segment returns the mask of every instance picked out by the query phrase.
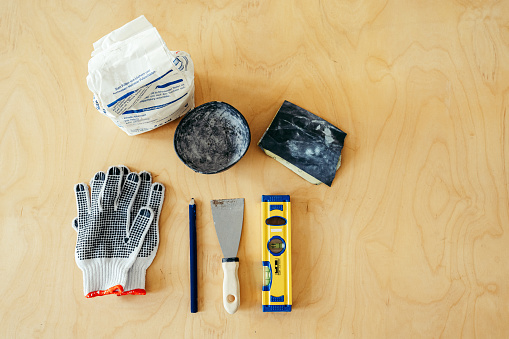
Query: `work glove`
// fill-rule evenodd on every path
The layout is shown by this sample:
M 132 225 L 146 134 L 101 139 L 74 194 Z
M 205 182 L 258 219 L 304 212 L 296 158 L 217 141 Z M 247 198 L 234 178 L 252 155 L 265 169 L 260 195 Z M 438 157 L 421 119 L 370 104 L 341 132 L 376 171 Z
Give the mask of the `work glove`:
M 151 208 L 154 213 L 154 216 L 140 251 L 133 265 L 129 270 L 128 277 L 124 290 L 120 295 L 146 295 L 145 285 L 146 271 L 153 261 L 157 252 L 159 241 L 159 219 L 162 206 L 164 199 L 165 187 L 160 183 L 152 183 L 152 179 L 149 172 L 144 171 L 139 173 L 140 181 L 140 186 L 131 210 L 131 219 L 135 218 L 139 210 L 145 207 Z M 127 174 L 123 176 L 127 179 Z
M 128 271 L 134 263 L 142 247 L 144 240 L 156 213 L 151 208 L 146 206 L 139 209 L 133 219 L 131 212 L 140 184 L 140 176 L 135 173 L 129 173 L 126 177 L 121 190 L 124 167 L 109 167 L 107 175 L 103 172 L 96 173 L 90 184 L 91 188 L 91 197 L 90 197 L 87 185 L 83 183 L 75 185 L 75 190 L 78 213 L 72 224 L 78 235 L 76 244 L 75 259 L 78 266 L 83 272 L 83 284 L 85 297 L 92 297 L 108 294 L 121 294 L 128 279 Z

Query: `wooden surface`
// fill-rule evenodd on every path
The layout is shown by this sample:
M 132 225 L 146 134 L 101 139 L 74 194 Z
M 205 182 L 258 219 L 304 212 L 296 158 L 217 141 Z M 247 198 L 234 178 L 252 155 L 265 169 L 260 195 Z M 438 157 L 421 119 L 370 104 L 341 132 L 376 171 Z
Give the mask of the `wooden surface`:
M 509 167 L 509 1 L 450 1 L 360 0 L 338 1 L 53 1 L 3 0 L 0 5 L 0 287 L 0 338 L 226 337 L 379 338 L 509 338 Z M 195 63 L 196 105 L 217 99 L 232 104 L 244 114 L 252 131 L 252 145 L 243 160 L 226 172 L 211 176 L 196 174 L 182 164 L 172 148 L 177 121 L 140 136 L 129 137 L 94 109 L 85 79 L 93 41 L 142 14 L 157 28 L 170 49 L 189 51 Z M 148 170 L 167 187 L 160 228 L 161 238 L 158 255 L 147 273 L 147 296 L 83 298 L 82 275 L 74 260 L 75 233 L 70 224 L 76 213 L 72 184 L 89 180 L 94 172 L 122 163 L 134 170 Z M 285 98 L 317 114 L 347 132 L 342 165 L 332 186 L 313 186 L 262 153 L 256 144 Z M 260 199 L 262 194 L 291 194 L 293 211 L 293 311 L 289 314 L 265 314 L 261 312 L 261 288 Z M 240 258 L 241 307 L 234 316 L 223 311 L 221 252 L 212 221 L 209 199 L 245 197 L 246 203 L 244 226 L 238 254 Z M 189 313 L 188 236 L 187 205 L 192 196 L 198 201 L 199 314 Z

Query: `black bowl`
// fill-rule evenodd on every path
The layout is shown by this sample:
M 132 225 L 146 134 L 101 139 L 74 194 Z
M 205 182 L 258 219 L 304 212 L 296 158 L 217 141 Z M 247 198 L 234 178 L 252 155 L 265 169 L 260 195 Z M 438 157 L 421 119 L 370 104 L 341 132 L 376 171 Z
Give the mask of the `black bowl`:
M 236 109 L 227 103 L 214 101 L 206 103 L 191 110 L 180 122 L 176 129 L 174 139 L 174 148 L 181 161 L 187 166 L 198 173 L 213 174 L 221 172 L 231 167 L 241 159 L 249 148 L 251 137 L 249 126 L 243 115 Z

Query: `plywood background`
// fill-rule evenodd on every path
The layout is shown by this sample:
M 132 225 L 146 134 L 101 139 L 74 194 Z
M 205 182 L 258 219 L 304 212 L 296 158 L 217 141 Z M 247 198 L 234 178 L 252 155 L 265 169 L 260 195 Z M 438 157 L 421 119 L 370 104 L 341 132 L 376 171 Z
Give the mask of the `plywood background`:
M 505 338 L 509 337 L 509 62 L 509 1 L 456 0 L 243 1 L 54 1 L 2 0 L 0 10 L 0 338 L 137 337 L 270 337 L 277 335 L 330 338 Z M 93 41 L 142 14 L 157 28 L 170 49 L 189 51 L 195 63 L 196 104 L 221 99 L 242 111 L 252 128 L 252 144 L 246 156 L 228 172 L 209 176 L 196 174 L 182 164 L 172 148 L 176 122 L 139 136 L 129 137 L 94 109 L 85 79 Z M 148 170 L 167 187 L 161 223 L 161 241 L 157 257 L 148 271 L 147 296 L 83 298 L 81 272 L 74 262 L 75 233 L 70 224 L 76 213 L 72 184 L 89 180 L 94 172 L 122 163 L 137 171 Z M 348 133 L 341 166 L 332 187 L 313 186 L 263 154 L 256 144 L 285 98 L 319 115 Z M 293 282 L 294 310 L 289 314 L 263 314 L 261 310 L 260 195 L 290 193 L 293 206 Z M 243 197 L 247 200 L 240 249 L 241 308 L 235 315 L 227 315 L 222 306 L 221 252 L 213 227 L 209 199 Z M 198 201 L 199 314 L 189 314 L 187 204 L 192 196 Z

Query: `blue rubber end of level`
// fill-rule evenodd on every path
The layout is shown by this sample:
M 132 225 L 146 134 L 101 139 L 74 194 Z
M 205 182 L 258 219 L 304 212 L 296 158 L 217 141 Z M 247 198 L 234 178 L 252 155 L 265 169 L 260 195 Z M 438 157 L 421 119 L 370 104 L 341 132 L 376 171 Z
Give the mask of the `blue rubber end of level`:
M 263 312 L 291 312 L 292 306 L 293 305 L 262 305 L 263 309 Z
M 290 202 L 290 196 L 288 195 L 262 195 L 262 202 Z

